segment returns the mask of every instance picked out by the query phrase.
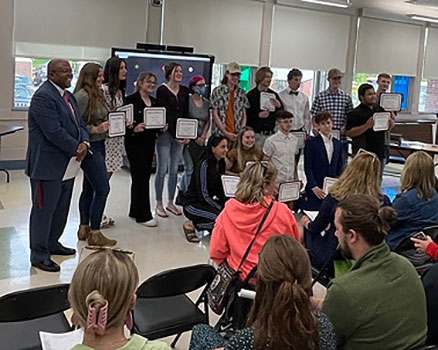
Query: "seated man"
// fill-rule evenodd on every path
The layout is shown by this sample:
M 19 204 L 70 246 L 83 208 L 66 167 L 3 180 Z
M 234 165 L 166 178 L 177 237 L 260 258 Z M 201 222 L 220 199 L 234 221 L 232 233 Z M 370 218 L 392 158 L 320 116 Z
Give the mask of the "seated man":
M 377 200 L 369 195 L 353 195 L 338 203 L 335 215 L 335 225 L 341 251 L 348 258 L 354 258 L 356 262 L 348 273 L 339 278 L 334 279 L 328 289 L 322 310 L 334 325 L 338 349 L 351 350 L 396 350 L 410 349 L 424 344 L 427 330 L 426 303 L 424 290 L 419 277 L 414 268 L 408 260 L 390 251 L 384 240 L 390 224 L 395 218 L 395 211 L 389 207 L 381 207 Z
M 306 142 L 304 152 L 304 166 L 307 182 L 305 190 L 307 195 L 299 201 L 299 207 L 305 210 L 319 211 L 323 200 L 327 194 L 323 190 L 324 177 L 328 177 L 337 178 L 342 172 L 345 166 L 343 152 L 343 147 L 340 141 L 333 137 L 331 133 L 333 126 L 332 115 L 328 111 L 317 112 L 314 120 L 318 127 L 319 131 L 318 136 L 311 138 Z

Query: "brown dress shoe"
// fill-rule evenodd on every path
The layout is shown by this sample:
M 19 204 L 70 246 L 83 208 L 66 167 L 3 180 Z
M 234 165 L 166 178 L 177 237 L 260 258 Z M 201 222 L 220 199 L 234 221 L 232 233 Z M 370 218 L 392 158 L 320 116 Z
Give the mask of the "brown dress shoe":
M 105 246 L 109 247 L 117 245 L 117 241 L 106 237 L 98 230 L 91 230 L 88 239 L 88 244 L 92 246 Z
M 87 225 L 80 225 L 77 233 L 78 239 L 82 241 L 82 240 L 86 240 L 89 236 L 90 231 L 90 227 Z

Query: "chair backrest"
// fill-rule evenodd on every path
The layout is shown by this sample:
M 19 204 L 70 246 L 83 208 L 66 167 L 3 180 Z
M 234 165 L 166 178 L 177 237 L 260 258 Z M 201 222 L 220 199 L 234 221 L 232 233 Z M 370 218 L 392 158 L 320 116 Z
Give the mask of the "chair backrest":
M 157 274 L 151 277 L 140 285 L 136 292 L 138 297 L 143 298 L 166 297 L 184 294 L 195 290 L 212 282 L 216 274 L 216 270 L 211 266 L 207 264 L 201 264 L 165 271 Z
M 70 308 L 67 297 L 69 286 L 69 284 L 61 284 L 52 286 L 37 288 L 14 292 L 3 296 L 0 299 L 0 322 L 16 322 L 30 320 L 56 314 Z

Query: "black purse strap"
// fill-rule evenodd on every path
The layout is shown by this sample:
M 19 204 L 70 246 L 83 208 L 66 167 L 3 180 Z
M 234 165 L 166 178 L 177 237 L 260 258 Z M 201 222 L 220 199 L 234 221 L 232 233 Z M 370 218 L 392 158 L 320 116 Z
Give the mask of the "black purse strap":
M 264 224 L 273 206 L 274 202 L 272 199 L 270 204 L 266 210 L 262 219 L 258 227 L 255 235 L 248 247 L 244 255 L 243 256 L 236 273 L 240 273 L 240 269 L 245 261 L 254 243 Z

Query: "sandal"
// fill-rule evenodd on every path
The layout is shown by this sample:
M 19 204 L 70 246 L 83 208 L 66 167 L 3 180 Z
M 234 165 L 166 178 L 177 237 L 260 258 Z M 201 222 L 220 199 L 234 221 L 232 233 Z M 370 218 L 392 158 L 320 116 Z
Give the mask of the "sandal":
M 200 239 L 197 237 L 191 221 L 187 221 L 183 224 L 183 228 L 185 235 L 185 236 L 188 242 L 192 243 L 196 243 L 200 242 Z
M 181 216 L 182 214 L 182 212 L 178 209 L 175 207 L 173 207 L 173 208 L 168 206 L 167 205 L 166 210 L 177 216 Z
M 165 210 L 159 207 L 156 207 L 155 211 L 158 216 L 163 218 L 167 218 L 169 216 Z
M 115 223 L 115 222 L 112 218 L 108 217 L 105 215 L 103 215 L 101 222 L 101 229 L 105 229 L 110 227 L 114 225 Z

